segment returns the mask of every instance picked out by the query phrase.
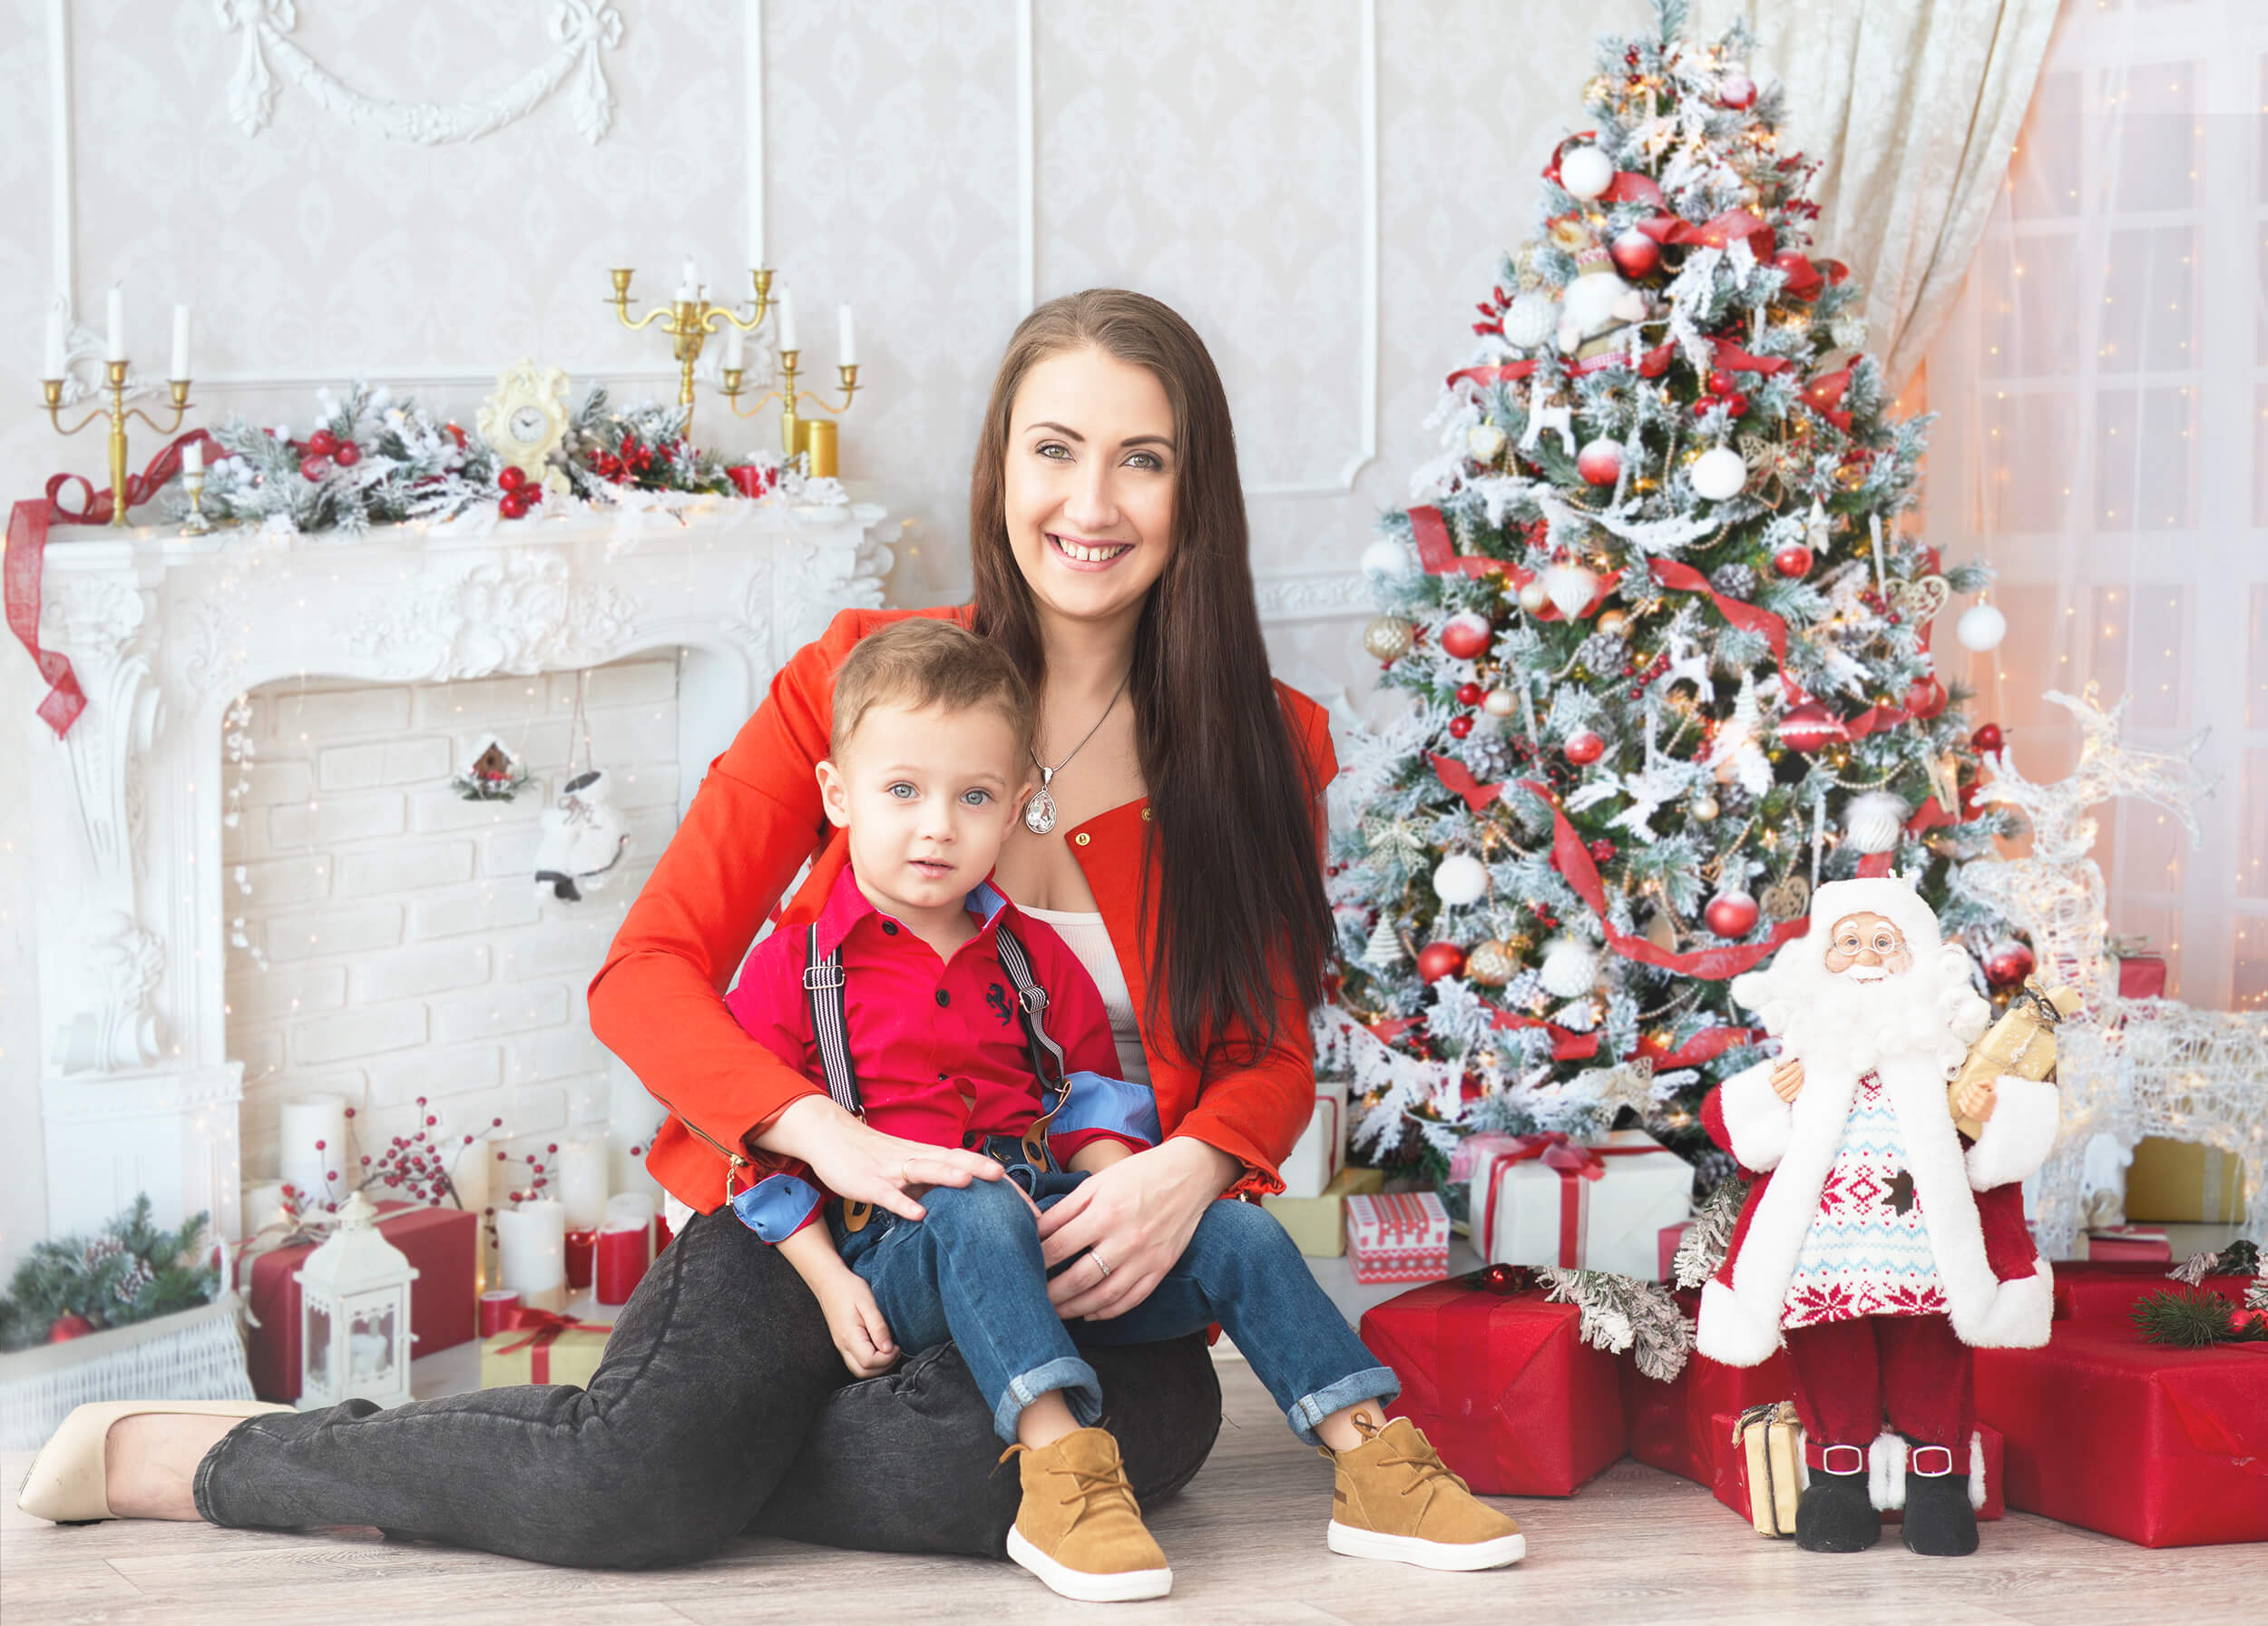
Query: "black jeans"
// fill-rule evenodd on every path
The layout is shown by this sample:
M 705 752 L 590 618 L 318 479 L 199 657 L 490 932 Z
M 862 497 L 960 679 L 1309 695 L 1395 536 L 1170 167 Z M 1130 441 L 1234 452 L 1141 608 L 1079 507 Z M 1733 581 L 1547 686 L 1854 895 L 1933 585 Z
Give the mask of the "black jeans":
M 1013 1465 L 1000 1470 L 990 1411 L 950 1345 L 922 1352 L 886 1377 L 851 1383 L 813 1297 L 789 1265 L 727 1210 L 695 1218 L 663 1254 L 616 1319 L 604 1360 L 587 1389 L 553 1386 L 489 1389 L 381 1410 L 365 1400 L 304 1414 L 252 1417 L 229 1433 L 200 1464 L 193 1490 L 199 1513 L 215 1525 L 277 1528 L 356 1525 L 562 1565 L 632 1569 L 699 1561 L 745 1531 L 873 1550 L 1001 1554 L 1021 1495 Z M 1219 1389 L 1201 1336 L 1166 1343 L 1094 1351 L 1107 1410 L 1138 1495 L 1146 1504 L 1181 1488 L 1201 1466 L 1219 1425 Z

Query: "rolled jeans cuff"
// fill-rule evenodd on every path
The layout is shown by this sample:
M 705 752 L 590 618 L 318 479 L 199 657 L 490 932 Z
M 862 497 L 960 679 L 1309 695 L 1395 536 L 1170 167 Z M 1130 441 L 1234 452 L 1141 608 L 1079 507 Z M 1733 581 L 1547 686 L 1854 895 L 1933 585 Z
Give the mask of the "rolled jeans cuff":
M 1383 1405 L 1397 1397 L 1403 1387 L 1392 1368 L 1381 1366 L 1359 1371 L 1297 1401 L 1286 1414 L 1287 1422 L 1296 1436 L 1305 1445 L 1321 1448 L 1324 1445 L 1314 1430 L 1328 1415 L 1365 1400 L 1374 1400 Z
M 1017 1442 L 1017 1422 L 1022 1411 L 1044 1394 L 1061 1390 L 1076 1421 L 1082 1426 L 1092 1426 L 1100 1420 L 1102 1402 L 1099 1379 L 1092 1367 L 1078 1357 L 1060 1357 L 1009 1380 L 995 1409 L 995 1430 L 1000 1438 L 1012 1445 Z

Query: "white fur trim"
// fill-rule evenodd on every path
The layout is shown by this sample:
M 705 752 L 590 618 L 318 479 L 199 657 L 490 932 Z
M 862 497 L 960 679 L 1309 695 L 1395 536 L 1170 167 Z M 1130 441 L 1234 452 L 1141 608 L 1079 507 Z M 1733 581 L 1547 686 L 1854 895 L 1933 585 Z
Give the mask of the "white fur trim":
M 1821 1069 L 1807 1069 L 1804 1085 L 1788 1112 L 1787 1148 L 1758 1199 L 1731 1265 L 1731 1289 L 1717 1314 L 1722 1326 L 1716 1336 L 1725 1347 L 1752 1352 L 1738 1357 L 1703 1347 L 1714 1358 L 1742 1366 L 1758 1363 L 1777 1347 L 1785 1298 L 1801 1246 L 1815 1215 L 1825 1180 L 1839 1148 L 1858 1077 Z M 1710 1338 L 1710 1301 L 1705 1293 L 1699 1337 Z M 1951 1138 L 1950 1120 L 1947 1116 L 1945 1133 Z
M 1909 1446 L 1902 1435 L 1887 1430 L 1876 1437 L 1868 1451 L 1870 1499 L 1875 1510 L 1885 1512 L 1903 1509 L 1906 1502 L 1906 1479 L 1909 1459 Z
M 1969 1479 L 1969 1497 L 1972 1509 L 1980 1511 L 1986 1501 L 1987 1490 L 1985 1459 L 1982 1446 L 1980 1431 L 1972 1432 L 1970 1445 L 1971 1463 Z
M 1769 1082 L 1776 1063 L 1765 1060 L 1725 1080 L 1720 1089 L 1720 1105 L 1734 1155 L 1748 1169 L 1761 1172 L 1775 1168 L 1785 1152 L 1793 1119 L 1792 1106 L 1774 1092 Z
M 1991 1117 L 1985 1122 L 1980 1136 L 1967 1154 L 1969 1183 L 1978 1192 L 2024 1180 L 2043 1165 L 2054 1143 L 2060 1116 L 2060 1092 L 2054 1083 L 2003 1074 L 1997 1082 L 1997 1099 Z
M 1780 1315 L 1775 1303 L 1765 1316 L 1757 1316 L 1723 1282 L 1713 1279 L 1704 1286 L 1696 1337 L 1696 1347 L 1707 1357 L 1728 1366 L 1745 1367 L 1761 1365 L 1781 1347 Z
M 1966 1327 L 1956 1318 L 1955 1330 L 1968 1344 L 1977 1347 L 2037 1348 L 2049 1343 L 2053 1312 L 2053 1274 L 2048 1261 L 2040 1258 L 2032 1275 L 1999 1283 L 1992 1302 L 1981 1318 Z

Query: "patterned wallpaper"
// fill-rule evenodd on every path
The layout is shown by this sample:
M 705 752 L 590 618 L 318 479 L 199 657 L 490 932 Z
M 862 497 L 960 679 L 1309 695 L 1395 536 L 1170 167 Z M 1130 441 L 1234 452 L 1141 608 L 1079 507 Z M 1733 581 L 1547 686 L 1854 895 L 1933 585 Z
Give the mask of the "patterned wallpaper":
M 1562 7 L 1461 0 L 0 0 L 0 80 L 17 91 L 0 182 L 0 490 L 28 495 L 58 468 L 99 469 L 99 438 L 58 439 L 34 407 L 46 301 L 63 276 L 99 328 L 103 289 L 123 280 L 136 357 L 159 370 L 171 304 L 191 302 L 201 409 L 307 426 L 315 387 L 362 374 L 468 415 L 499 370 L 524 355 L 636 398 L 667 390 L 664 340 L 620 331 L 603 303 L 609 264 L 636 264 L 641 300 L 667 292 L 689 254 L 720 285 L 746 267 L 751 189 L 761 185 L 770 260 L 799 290 L 808 365 L 832 377 L 834 302 L 857 306 L 864 392 L 844 426 L 845 475 L 908 521 L 892 592 L 900 602 L 937 601 L 964 589 L 963 500 L 978 414 L 1029 275 L 1041 296 L 1095 282 L 1129 283 L 1177 302 L 1213 346 L 1236 407 L 1247 482 L 1299 490 L 1251 501 L 1261 574 L 1346 571 L 1433 439 L 1423 426 L 1442 373 L 1462 358 L 1469 309 L 1530 218 L 1533 173 L 1575 110 L 1595 30 L 1640 25 L 1643 0 Z M 0 988 L 27 987 L 32 973 L 23 780 L 54 765 L 35 730 L 29 662 L 0 651 Z M 1272 628 L 1278 671 L 1315 691 L 1364 688 L 1359 612 Z M 431 103 L 425 125 L 513 99 L 563 59 L 553 19 L 597 33 L 543 99 L 476 140 L 422 142 L 407 109 Z M 38 1113 L 30 1001 L 0 996 L 0 1118 L 30 1126 Z M 1377 299 L 1364 299 L 1365 64 L 1374 64 Z M 36 1179 L 0 1180 L 0 1259 L 15 1251 L 44 1206 Z M 776 420 L 733 422 L 706 396 L 696 436 L 728 447 L 767 444 Z M 254 34 L 272 95 L 257 130 L 236 93 Z M 1018 34 L 1030 7 L 1032 167 L 1026 177 Z M 1374 455 L 1364 463 L 1364 345 L 1375 333 Z M 603 83 L 605 134 L 587 139 L 593 72 Z M 1035 234 L 1028 268 L 1020 235 L 1027 184 Z M 64 146 L 53 122 L 59 85 L 68 95 Z

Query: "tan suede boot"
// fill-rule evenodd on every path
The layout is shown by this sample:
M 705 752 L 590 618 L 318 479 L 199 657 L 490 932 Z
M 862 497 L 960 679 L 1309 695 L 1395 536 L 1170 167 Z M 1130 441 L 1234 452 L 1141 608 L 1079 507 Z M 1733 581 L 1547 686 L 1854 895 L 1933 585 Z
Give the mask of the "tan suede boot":
M 1171 1590 L 1172 1574 L 1162 1552 L 1144 1526 L 1114 1438 L 1101 1427 L 1079 1428 L 1043 1448 L 1010 1447 L 1002 1457 L 1021 1454 L 1022 1506 L 1006 1541 L 1009 1556 L 1061 1595 L 1086 1602 L 1131 1601 L 1163 1596 Z
M 1477 1571 L 1510 1565 L 1524 1556 L 1524 1539 L 1516 1522 L 1479 1502 L 1461 1479 L 1449 1470 L 1420 1431 L 1405 1418 L 1394 1418 L 1381 1430 L 1365 1412 L 1352 1419 L 1364 1440 L 1357 1449 L 1341 1453 L 1322 1450 L 1334 1464 L 1334 1516 L 1326 1533 L 1329 1549 L 1344 1555 L 1403 1562 L 1439 1571 Z

